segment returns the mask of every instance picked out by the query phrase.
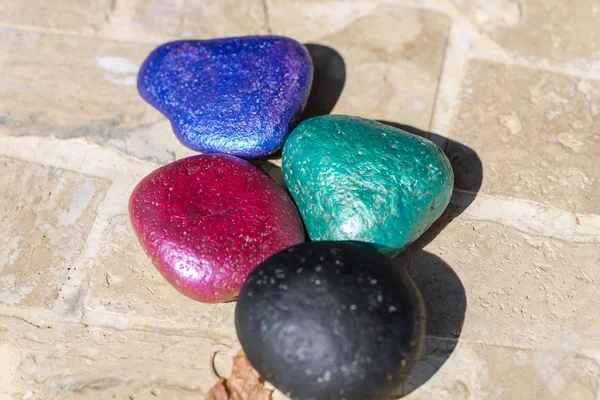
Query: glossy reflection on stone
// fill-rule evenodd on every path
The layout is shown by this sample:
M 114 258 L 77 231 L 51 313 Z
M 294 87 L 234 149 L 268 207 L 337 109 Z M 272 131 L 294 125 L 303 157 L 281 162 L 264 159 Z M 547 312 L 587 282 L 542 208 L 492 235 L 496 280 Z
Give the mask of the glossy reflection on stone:
M 129 206 L 131 222 L 141 244 L 161 274 L 180 292 L 193 299 L 204 302 L 222 302 L 235 298 L 247 275 L 266 258 L 284 248 L 304 241 L 304 231 L 300 217 L 291 199 L 272 179 L 247 161 L 229 155 L 199 155 L 176 161 L 153 172 L 141 181 L 132 193 Z
M 138 78 L 138 88 L 142 97 L 169 118 L 176 135 L 183 144 L 192 149 L 205 153 L 222 153 L 251 158 L 266 156 L 278 150 L 299 120 L 310 91 L 312 80 L 312 63 L 306 48 L 294 40 L 285 37 L 271 36 L 250 36 L 209 40 L 186 40 L 167 43 L 159 47 L 151 53 L 142 66 Z
M 337 115 L 330 115 L 312 118 L 302 122 L 291 134 L 283 149 L 282 167 L 286 184 L 299 209 L 311 240 L 351 240 L 369 243 L 374 249 L 388 255 L 394 255 L 416 240 L 441 214 L 449 202 L 453 186 L 453 173 L 450 163 L 440 148 L 428 140 L 378 122 L 356 117 Z

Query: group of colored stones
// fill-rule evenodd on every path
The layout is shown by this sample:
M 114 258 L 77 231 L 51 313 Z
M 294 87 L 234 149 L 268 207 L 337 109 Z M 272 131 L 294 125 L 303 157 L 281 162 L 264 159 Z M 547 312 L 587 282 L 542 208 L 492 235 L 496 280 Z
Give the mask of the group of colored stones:
M 200 302 L 238 301 L 235 320 L 238 336 L 250 363 L 266 379 L 293 399 L 385 399 L 405 380 L 421 349 L 424 331 L 424 307 L 418 290 L 405 270 L 394 264 L 391 258 L 412 243 L 441 215 L 451 196 L 453 177 L 450 163 L 440 149 L 430 141 L 374 121 L 351 116 L 327 115 L 299 122 L 312 85 L 313 66 L 306 48 L 286 37 L 260 36 L 198 41 L 189 40 L 166 43 L 152 52 L 142 66 L 137 83 L 141 96 L 169 119 L 176 135 L 183 144 L 204 154 L 175 161 L 154 171 L 140 182 L 130 197 L 130 217 L 138 239 L 160 273 L 181 293 Z M 242 158 L 262 158 L 282 148 L 282 169 L 289 194 L 261 170 Z M 310 240 L 305 244 L 305 227 Z

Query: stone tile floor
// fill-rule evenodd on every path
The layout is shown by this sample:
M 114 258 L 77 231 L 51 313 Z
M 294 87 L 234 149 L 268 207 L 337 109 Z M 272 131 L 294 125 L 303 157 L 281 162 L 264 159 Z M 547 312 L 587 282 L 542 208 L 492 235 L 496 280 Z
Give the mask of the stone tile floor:
M 134 82 L 139 64 L 156 44 L 182 37 L 206 38 L 247 34 L 285 34 L 309 45 L 316 66 L 315 85 L 305 114 L 346 113 L 382 120 L 429 137 L 447 151 L 455 170 L 457 186 L 449 211 L 414 245 L 397 259 L 409 268 L 424 294 L 429 314 L 427 346 L 412 379 L 397 391 L 408 399 L 600 399 L 600 391 L 600 137 L 600 4 L 595 0 L 248 0 L 56 0 L 7 0 L 0 8 L 0 399 L 201 399 L 217 380 L 209 360 L 216 351 L 216 370 L 227 376 L 237 345 L 233 323 L 234 304 L 202 305 L 179 295 L 158 275 L 135 240 L 127 218 L 127 201 L 134 184 L 156 167 L 193 153 L 177 143 L 166 120 L 138 97 Z M 278 161 L 275 156 L 263 165 L 278 178 Z

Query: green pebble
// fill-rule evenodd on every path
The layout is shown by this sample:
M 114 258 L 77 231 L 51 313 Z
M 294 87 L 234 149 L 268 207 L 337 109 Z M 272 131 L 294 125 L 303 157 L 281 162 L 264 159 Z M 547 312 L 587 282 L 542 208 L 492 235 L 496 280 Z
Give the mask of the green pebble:
M 290 192 L 297 205 L 311 239 L 315 241 L 326 240 L 348 240 L 365 242 L 383 254 L 393 256 L 415 241 L 442 213 L 450 201 L 454 180 L 452 169 L 449 161 L 440 148 L 430 141 L 406 132 L 375 121 L 357 117 L 338 115 L 326 115 L 305 120 L 294 129 L 284 145 L 282 167 L 285 181 Z

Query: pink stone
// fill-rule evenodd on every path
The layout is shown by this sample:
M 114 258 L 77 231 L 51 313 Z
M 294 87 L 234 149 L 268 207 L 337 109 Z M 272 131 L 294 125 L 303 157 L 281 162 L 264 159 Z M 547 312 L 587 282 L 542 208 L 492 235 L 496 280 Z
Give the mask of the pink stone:
M 229 155 L 198 155 L 173 162 L 151 173 L 138 184 L 131 195 L 129 205 L 130 218 L 135 232 L 144 249 L 160 273 L 179 291 L 190 298 L 203 302 L 222 302 L 234 299 L 249 273 L 265 259 L 285 248 L 304 241 L 304 231 L 300 217 L 290 197 L 271 178 L 247 161 Z

